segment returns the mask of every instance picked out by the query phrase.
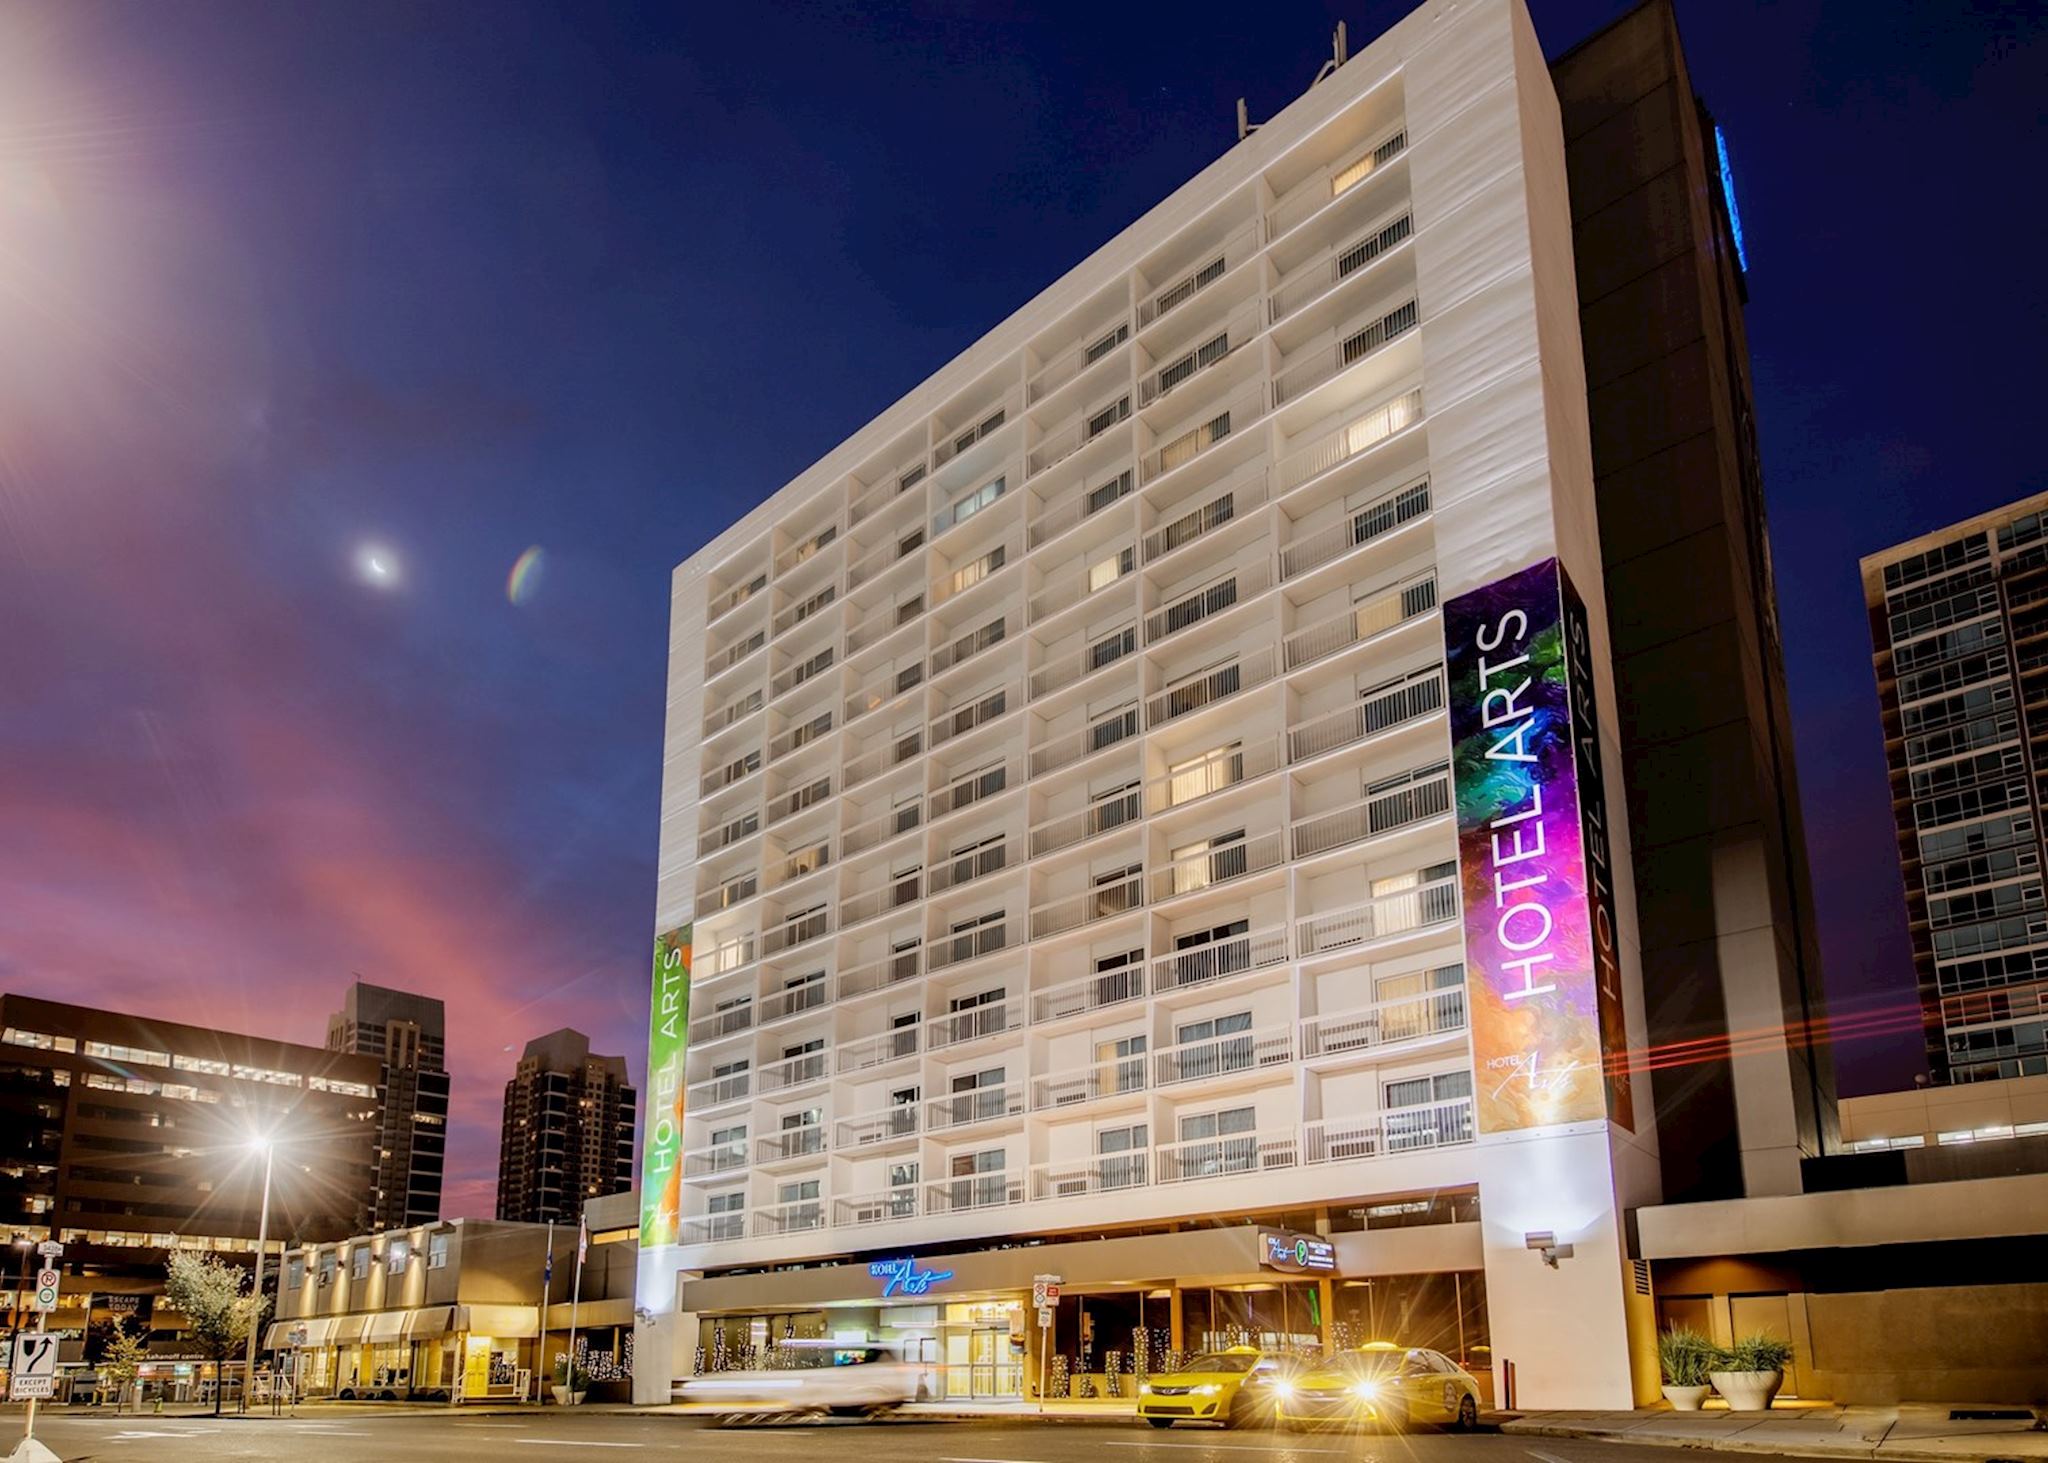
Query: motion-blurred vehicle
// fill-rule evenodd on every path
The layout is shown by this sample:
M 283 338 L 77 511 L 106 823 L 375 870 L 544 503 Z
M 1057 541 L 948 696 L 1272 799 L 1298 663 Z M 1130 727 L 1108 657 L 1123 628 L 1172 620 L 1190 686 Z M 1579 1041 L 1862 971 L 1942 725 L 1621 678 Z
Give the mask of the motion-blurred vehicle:
M 919 1369 L 906 1362 L 895 1347 L 877 1343 L 818 1340 L 785 1340 L 775 1348 L 783 1363 L 767 1368 L 713 1373 L 687 1379 L 679 1388 L 683 1402 L 703 1404 L 721 1418 L 775 1414 L 818 1414 L 842 1417 L 880 1417 L 916 1397 Z
M 1422 1424 L 1468 1429 L 1478 1424 L 1480 1388 L 1476 1378 L 1439 1352 L 1382 1341 L 1333 1354 L 1325 1361 L 1277 1387 L 1277 1420 L 1282 1427 L 1373 1427 L 1402 1431 Z
M 1272 1421 L 1276 1386 L 1289 1371 L 1286 1359 L 1249 1346 L 1235 1346 L 1220 1352 L 1198 1354 L 1174 1372 L 1153 1374 L 1139 1387 L 1136 1414 L 1155 1428 L 1166 1428 L 1178 1421 L 1213 1422 L 1232 1427 Z

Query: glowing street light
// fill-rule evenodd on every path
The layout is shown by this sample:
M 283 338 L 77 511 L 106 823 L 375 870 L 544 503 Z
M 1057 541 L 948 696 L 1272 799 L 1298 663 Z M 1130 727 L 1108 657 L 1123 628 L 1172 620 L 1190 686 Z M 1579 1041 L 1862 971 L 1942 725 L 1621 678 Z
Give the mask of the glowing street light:
M 274 1160 L 275 1145 L 268 1135 L 256 1135 L 249 1140 L 248 1147 L 252 1154 L 261 1153 L 264 1164 L 264 1176 L 259 1213 L 259 1232 L 257 1240 L 252 1298 L 252 1317 L 246 1344 L 245 1367 L 240 1406 L 241 1411 L 248 1411 L 250 1392 L 253 1386 L 263 1269 L 267 1243 L 267 1220 Z

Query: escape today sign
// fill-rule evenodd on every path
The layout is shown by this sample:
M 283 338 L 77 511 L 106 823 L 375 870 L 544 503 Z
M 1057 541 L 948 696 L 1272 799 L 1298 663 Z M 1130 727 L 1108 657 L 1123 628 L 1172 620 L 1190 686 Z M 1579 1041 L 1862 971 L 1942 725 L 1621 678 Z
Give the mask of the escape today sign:
M 1444 611 L 1454 776 L 1479 1130 L 1487 1133 L 1606 1118 L 1632 1129 L 1605 781 L 1601 765 L 1590 637 L 1583 605 L 1555 557 L 1449 600 Z
M 647 1106 L 642 1158 L 640 1244 L 643 1249 L 677 1243 L 680 1236 L 681 1154 L 685 1099 L 683 1078 L 688 1039 L 688 1010 L 693 926 L 687 924 L 658 936 L 654 950 L 647 1073 Z

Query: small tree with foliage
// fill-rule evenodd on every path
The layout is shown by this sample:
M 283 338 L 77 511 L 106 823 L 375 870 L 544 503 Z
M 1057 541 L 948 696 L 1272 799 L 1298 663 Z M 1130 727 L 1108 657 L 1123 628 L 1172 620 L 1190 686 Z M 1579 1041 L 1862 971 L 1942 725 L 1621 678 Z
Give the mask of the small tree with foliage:
M 114 1319 L 103 1348 L 101 1363 L 114 1391 L 116 1410 L 120 1410 L 128 1388 L 137 1378 L 148 1351 L 147 1331 L 131 1329 L 126 1316 Z
M 268 1306 L 262 1298 L 243 1294 L 245 1273 L 216 1255 L 176 1252 L 168 1260 L 165 1298 L 187 1318 L 191 1342 L 215 1364 L 214 1415 L 220 1415 L 224 1380 L 223 1363 L 240 1349 Z

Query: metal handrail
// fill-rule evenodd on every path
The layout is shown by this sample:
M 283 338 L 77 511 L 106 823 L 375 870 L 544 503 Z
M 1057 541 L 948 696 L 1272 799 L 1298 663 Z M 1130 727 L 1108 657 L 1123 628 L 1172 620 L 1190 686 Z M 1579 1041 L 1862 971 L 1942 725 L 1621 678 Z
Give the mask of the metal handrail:
M 1346 612 L 1289 634 L 1282 641 L 1287 670 L 1292 671 L 1435 610 L 1438 604 L 1436 571 L 1433 567 L 1406 577 L 1353 603 Z
M 924 972 L 923 950 L 920 946 L 891 953 L 881 959 L 851 968 L 840 973 L 835 984 L 836 998 L 841 1000 L 889 987 L 918 976 Z
M 1459 1098 L 1411 1107 L 1385 1110 L 1357 1117 L 1316 1120 L 1303 1125 L 1304 1160 L 1309 1163 L 1339 1162 L 1380 1157 L 1392 1153 L 1468 1143 L 1474 1140 L 1472 1099 Z
M 983 652 L 1010 641 L 1022 627 L 1022 617 L 1011 611 L 985 623 L 945 644 L 930 655 L 930 672 L 935 676 L 946 670 L 964 663 Z
M 1299 354 L 1285 361 L 1273 380 L 1275 407 L 1302 395 L 1370 357 L 1415 329 L 1420 320 L 1416 301 L 1412 298 L 1390 309 L 1379 311 L 1362 325 L 1356 322 L 1335 328 L 1336 342 L 1311 354 Z
M 920 1211 L 917 1185 L 906 1185 L 859 1195 L 834 1198 L 834 1227 L 860 1227 L 916 1217 Z
M 1282 764 L 1280 739 L 1278 734 L 1253 741 L 1217 748 L 1194 762 L 1147 781 L 1144 787 L 1146 809 L 1152 815 L 1182 807 L 1277 770 Z
M 1300 1161 L 1301 1145 L 1298 1131 L 1292 1127 L 1225 1134 L 1161 1145 L 1154 1148 L 1155 1181 L 1164 1184 L 1291 1168 Z
M 1127 318 L 1111 325 L 1092 340 L 1079 342 L 1045 361 L 1028 381 L 1027 394 L 1034 404 L 1078 376 L 1085 370 L 1116 353 L 1131 337 L 1130 323 Z
M 1153 728 L 1271 680 L 1275 672 L 1275 652 L 1271 646 L 1261 646 L 1239 656 L 1228 664 L 1196 672 L 1182 678 L 1149 698 L 1146 703 L 1146 724 Z
M 1465 1030 L 1468 1023 L 1466 992 L 1462 986 L 1431 991 L 1420 995 L 1384 1000 L 1364 1007 L 1307 1018 L 1302 1022 L 1301 1049 L 1304 1058 L 1336 1055 Z
M 1427 477 L 1359 509 L 1348 511 L 1342 521 L 1288 541 L 1280 550 L 1281 577 L 1286 581 L 1328 563 L 1430 512 L 1433 506 Z
M 1008 1170 L 997 1173 L 979 1173 L 930 1182 L 925 1185 L 925 1211 L 929 1214 L 941 1214 L 1004 1206 L 1023 1202 L 1028 1189 L 1023 1170 Z
M 756 1163 L 822 1155 L 828 1148 L 827 1134 L 822 1124 L 805 1124 L 759 1135 L 754 1142 Z
M 1318 299 L 1364 267 L 1385 256 L 1413 235 L 1412 217 L 1405 204 L 1393 215 L 1373 224 L 1282 277 L 1281 282 L 1269 297 L 1269 312 L 1275 325 Z
M 1201 503 L 1187 511 L 1171 510 L 1175 516 L 1143 537 L 1143 556 L 1147 565 L 1231 523 L 1239 521 L 1269 500 L 1265 464 L 1255 460 L 1237 468 L 1220 483 L 1204 490 Z
M 1142 816 L 1144 802 L 1139 789 L 1130 789 L 1098 801 L 1073 812 L 1050 819 L 1030 829 L 1030 852 L 1032 857 L 1041 856 L 1089 839 L 1115 828 L 1130 826 Z
M 1117 917 L 1144 907 L 1144 879 L 1140 870 L 1115 881 L 1033 908 L 1031 912 L 1031 931 L 1034 939 L 1066 932 L 1100 920 Z
M 1445 680 L 1441 665 L 1412 673 L 1398 682 L 1363 693 L 1359 699 L 1337 709 L 1289 727 L 1287 737 L 1289 763 L 1301 762 L 1442 710 L 1445 705 Z
M 1296 945 L 1302 959 L 1350 948 L 1375 940 L 1456 921 L 1461 913 L 1461 894 L 1456 879 L 1445 879 L 1423 884 L 1340 909 L 1303 916 L 1296 921 Z
M 836 1140 L 839 1150 L 867 1146 L 916 1136 L 920 1130 L 918 1105 L 903 1104 L 872 1113 L 858 1115 L 839 1120 Z
M 765 1025 L 827 1004 L 829 997 L 829 985 L 822 979 L 786 986 L 762 996 L 757 1002 L 758 1024 Z
M 753 1212 L 755 1233 L 769 1235 L 805 1232 L 825 1228 L 825 1207 L 822 1199 L 808 1199 L 759 1208 Z
M 1032 1199 L 1042 1201 L 1140 1187 L 1148 1184 L 1148 1153 L 1142 1149 L 1123 1152 L 1100 1154 L 1081 1159 L 1033 1164 L 1030 1169 Z
M 1409 389 L 1328 432 L 1277 461 L 1270 470 L 1274 491 L 1285 494 L 1327 471 L 1382 444 L 1421 419 L 1423 412 L 1420 387 Z
M 1275 240 L 1294 229 L 1405 152 L 1407 141 L 1405 129 L 1398 129 L 1378 141 L 1318 171 L 1283 195 L 1266 214 L 1267 239 Z
M 925 1100 L 925 1126 L 927 1132 L 939 1132 L 983 1122 L 997 1121 L 1023 1114 L 1026 1109 L 1026 1094 L 1023 1082 L 1009 1082 L 1000 1086 L 971 1089 Z
M 1288 938 L 1285 926 L 1275 926 L 1194 946 L 1153 958 L 1151 965 L 1151 989 L 1161 994 L 1282 964 L 1288 959 Z
M 1027 455 L 1027 478 L 1041 474 L 1128 421 L 1132 414 L 1132 404 L 1128 391 L 1120 395 L 1078 407 L 1042 435 Z
M 848 791 L 906 762 L 914 760 L 925 750 L 922 730 L 913 730 L 904 735 L 889 737 L 884 744 L 864 753 L 844 765 L 841 785 L 842 791 Z
M 1135 545 L 1128 544 L 1119 549 L 1112 549 L 1108 557 L 1096 557 L 1093 563 L 1086 563 L 1050 577 L 1027 602 L 1028 619 L 1033 624 L 1077 605 L 1131 576 L 1136 570 Z M 1093 581 L 1094 570 L 1114 558 L 1118 564 L 1118 573 L 1099 583 Z M 1123 558 L 1124 553 L 1131 556 L 1127 562 Z
M 1148 1090 L 1148 1061 L 1142 1054 L 1091 1063 L 1084 1066 L 1035 1076 L 1032 1080 L 1032 1107 L 1035 1111 L 1081 1103 Z
M 1129 740 L 1138 734 L 1138 717 L 1135 702 L 1109 712 L 1087 726 L 1061 736 L 1031 751 L 1031 772 L 1034 777 L 1042 776 Z
M 1084 485 L 1054 501 L 1047 502 L 1040 514 L 1027 525 L 1027 541 L 1034 548 L 1065 532 L 1070 528 L 1128 496 L 1134 487 L 1131 471 L 1128 467 L 1091 487 Z
M 683 1154 L 683 1173 L 685 1178 L 697 1178 L 744 1169 L 748 1163 L 748 1142 L 743 1139 L 712 1144 Z
M 1024 1025 L 1023 1003 L 1015 997 L 930 1017 L 925 1024 L 928 1049 L 933 1051 L 1017 1030 Z
M 1146 640 L 1148 647 L 1252 599 L 1271 588 L 1274 582 L 1272 559 L 1264 542 L 1247 548 L 1245 559 L 1192 591 L 1179 594 L 1174 602 L 1151 613 L 1145 620 Z
M 841 1044 L 836 1050 L 834 1069 L 841 1074 L 881 1066 L 918 1055 L 921 1047 L 921 1028 L 913 1025 L 896 1028 Z
M 1150 872 L 1151 898 L 1156 902 L 1253 875 L 1277 866 L 1286 859 L 1285 835 L 1279 831 L 1263 833 L 1174 860 Z
M 1031 673 L 1030 696 L 1034 700 L 1076 683 L 1137 652 L 1137 625 L 1135 619 L 1098 636 L 1083 648 Z
M 1371 794 L 1341 809 L 1297 819 L 1291 828 L 1295 859 L 1306 858 L 1447 814 L 1452 806 L 1452 790 L 1448 771 L 1387 791 Z
M 842 857 L 849 858 L 915 830 L 923 825 L 923 800 L 919 799 L 898 805 L 881 814 L 846 829 L 841 835 Z
M 935 971 L 995 954 L 1021 943 L 1015 936 L 1019 933 L 1007 916 L 1003 921 L 937 937 L 926 948 L 926 962 L 929 969 Z
M 1032 997 L 1032 1019 L 1034 1023 L 1059 1019 L 1142 998 L 1147 994 L 1146 969 L 1142 964 L 1131 964 L 1109 971 L 1100 972 L 1034 993 Z

